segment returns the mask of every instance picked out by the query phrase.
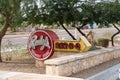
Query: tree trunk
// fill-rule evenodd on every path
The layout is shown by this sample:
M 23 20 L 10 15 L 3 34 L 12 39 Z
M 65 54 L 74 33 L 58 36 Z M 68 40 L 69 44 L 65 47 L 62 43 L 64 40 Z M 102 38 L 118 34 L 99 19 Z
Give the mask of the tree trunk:
M 60 23 L 64 30 L 70 35 L 73 40 L 77 40 L 76 39 L 65 27 L 62 23 Z
M 118 33 L 113 34 L 111 38 L 112 46 L 114 46 L 114 37 L 118 34 L 120 33 L 120 32 L 116 32 Z
M 75 28 L 80 32 L 78 33 L 82 34 L 82 36 L 86 37 L 86 36 L 81 30 L 86 24 L 87 23 L 83 23 L 82 26 L 78 27 Z
M 117 33 L 113 34 L 111 38 L 112 46 L 114 46 L 114 37 L 118 34 L 120 33 L 120 29 L 114 24 L 112 25 L 119 31 Z
M 114 24 L 113 25 L 120 33 L 120 29 Z
M 2 39 L 7 31 L 7 30 L 10 25 L 10 21 L 9 17 L 11 16 L 7 15 L 4 17 L 6 17 L 4 27 L 1 29 L 0 34 L 0 62 L 2 62 L 1 51 L 1 45 Z
M 87 25 L 85 23 L 81 25 L 82 26 L 76 27 L 73 23 L 72 27 L 76 28 L 81 35 L 86 37 L 86 35 L 80 30 L 84 27 L 83 26 Z
M 0 62 L 2 62 L 1 51 L 1 41 L 2 41 L 0 37 Z
M 86 35 L 79 29 L 81 28 L 76 28 L 79 32 L 80 34 L 81 32 L 82 36 L 86 37 Z

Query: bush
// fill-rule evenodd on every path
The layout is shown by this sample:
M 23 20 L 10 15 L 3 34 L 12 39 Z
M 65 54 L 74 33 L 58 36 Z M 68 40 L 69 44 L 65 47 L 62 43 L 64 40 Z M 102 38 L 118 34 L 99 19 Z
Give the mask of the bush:
M 109 39 L 101 38 L 102 39 L 98 39 L 98 45 L 104 47 L 108 47 L 109 43 Z

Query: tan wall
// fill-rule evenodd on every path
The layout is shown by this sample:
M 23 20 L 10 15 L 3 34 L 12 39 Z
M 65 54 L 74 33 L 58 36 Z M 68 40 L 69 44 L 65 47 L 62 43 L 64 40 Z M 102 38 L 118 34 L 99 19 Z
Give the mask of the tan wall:
M 73 74 L 73 73 L 77 73 L 85 69 L 98 65 L 105 62 L 113 59 L 118 58 L 120 57 L 120 46 L 116 47 L 106 48 L 103 49 L 91 51 L 84 53 L 77 54 L 61 57 L 47 60 L 44 62 L 46 65 L 46 74 L 53 75 L 65 76 L 69 76 Z

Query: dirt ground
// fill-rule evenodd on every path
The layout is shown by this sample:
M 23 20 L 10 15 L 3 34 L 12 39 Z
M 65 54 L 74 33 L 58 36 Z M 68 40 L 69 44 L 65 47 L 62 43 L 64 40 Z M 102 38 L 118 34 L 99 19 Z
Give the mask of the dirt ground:
M 35 59 L 31 58 L 27 59 L 15 60 L 9 61 L 5 61 L 1 63 L 0 64 L 0 70 L 5 71 L 19 72 L 33 73 L 44 74 L 45 74 L 45 68 L 44 67 L 38 68 L 35 66 Z

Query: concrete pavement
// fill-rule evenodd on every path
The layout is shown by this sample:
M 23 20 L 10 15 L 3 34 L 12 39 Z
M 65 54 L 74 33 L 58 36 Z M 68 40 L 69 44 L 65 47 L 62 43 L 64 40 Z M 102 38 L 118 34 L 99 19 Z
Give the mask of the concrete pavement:
M 12 72 L 0 71 L 0 80 L 83 80 L 85 79 L 76 78 L 64 77 L 60 76 L 56 76 L 44 75 L 38 74 L 28 73 L 16 72 Z

